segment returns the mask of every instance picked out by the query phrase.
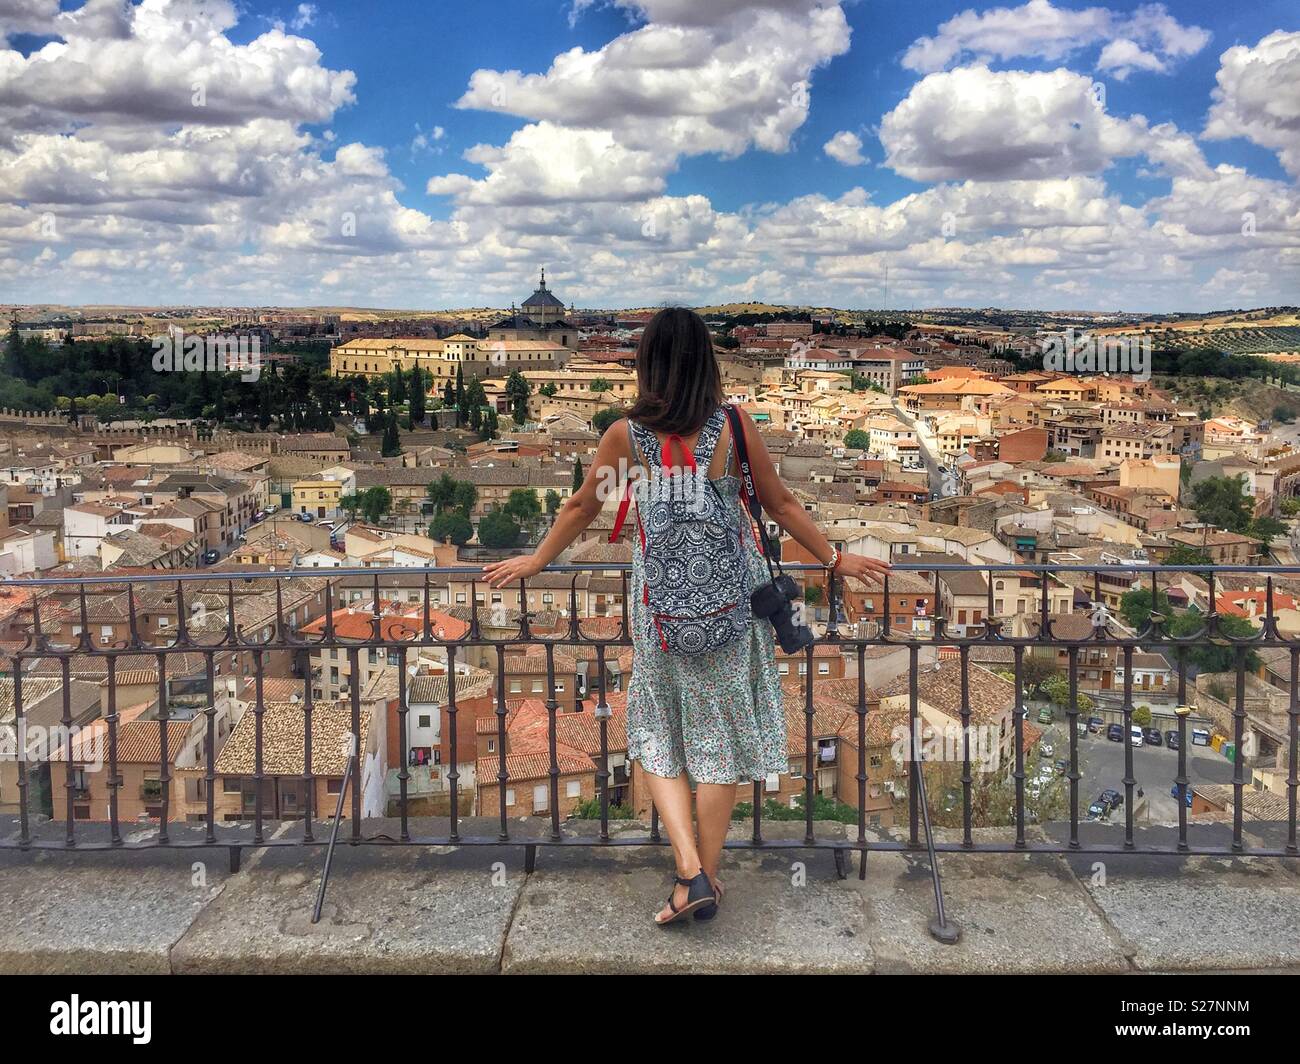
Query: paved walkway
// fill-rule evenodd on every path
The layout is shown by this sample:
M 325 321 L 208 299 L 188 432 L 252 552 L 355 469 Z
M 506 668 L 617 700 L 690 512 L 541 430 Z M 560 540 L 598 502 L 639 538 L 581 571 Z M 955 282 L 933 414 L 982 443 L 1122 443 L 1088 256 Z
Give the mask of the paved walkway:
M 1191 859 L 993 854 L 941 854 L 948 909 L 964 932 L 957 946 L 939 945 L 926 930 L 934 911 L 930 876 L 924 857 L 879 852 L 869 855 L 867 879 L 837 879 L 831 853 L 794 850 L 731 853 L 724 878 L 730 892 L 716 921 L 662 929 L 649 919 L 668 890 L 666 851 L 640 847 L 539 847 L 535 872 L 525 874 L 519 847 L 410 848 L 340 847 L 321 923 L 310 923 L 322 855 L 319 849 L 246 851 L 242 870 L 230 875 L 226 851 L 75 853 L 0 851 L 0 971 L 91 973 L 164 972 L 725 972 L 990 972 L 1023 973 L 1300 969 L 1300 863 L 1273 859 Z M 770 837 L 802 838 L 803 824 L 770 824 Z M 1144 829 L 1138 842 L 1169 845 L 1169 828 Z M 467 822 L 466 834 L 494 835 L 496 822 Z M 1247 842 L 1279 846 L 1280 825 Z M 395 823 L 367 822 L 366 834 L 396 834 Z M 1197 827 L 1220 845 L 1229 841 L 1226 827 Z M 520 835 L 546 830 L 545 822 L 519 825 Z M 824 824 L 818 833 L 831 838 L 843 825 Z

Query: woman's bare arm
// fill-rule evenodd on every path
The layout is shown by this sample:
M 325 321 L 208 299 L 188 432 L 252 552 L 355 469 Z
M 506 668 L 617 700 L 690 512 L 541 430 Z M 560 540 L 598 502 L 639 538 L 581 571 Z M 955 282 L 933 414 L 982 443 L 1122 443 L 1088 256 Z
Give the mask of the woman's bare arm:
M 755 489 L 764 509 L 779 526 L 823 564 L 830 563 L 833 547 L 780 477 L 762 438 L 749 415 L 740 411 Z M 841 556 L 839 573 L 857 578 L 872 577 L 890 571 L 887 563 L 848 553 Z
M 536 575 L 555 560 L 600 513 L 609 494 L 622 489 L 624 479 L 629 471 L 630 454 L 627 422 L 620 418 L 607 429 L 598 446 L 594 460 L 580 489 L 563 503 L 551 528 L 534 553 L 487 565 L 484 569 L 489 586 L 496 587 Z

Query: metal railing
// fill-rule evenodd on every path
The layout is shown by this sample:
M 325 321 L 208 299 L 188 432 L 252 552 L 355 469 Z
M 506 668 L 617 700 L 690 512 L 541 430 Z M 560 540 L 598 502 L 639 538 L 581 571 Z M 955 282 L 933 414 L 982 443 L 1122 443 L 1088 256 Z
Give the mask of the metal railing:
M 33 831 L 29 798 L 31 761 L 24 743 L 17 743 L 18 831 L 0 840 L 2 849 L 80 851 L 229 846 L 233 869 L 244 847 L 325 845 L 314 829 L 313 712 L 313 654 L 328 650 L 347 656 L 351 736 L 361 736 L 361 656 L 375 650 L 397 664 L 398 837 L 366 834 L 357 756 L 350 759 L 338 801 L 351 797 L 345 843 L 431 846 L 522 845 L 529 870 L 541 845 L 629 846 L 665 843 L 653 808 L 647 835 L 610 834 L 610 744 L 606 676 L 608 655 L 630 645 L 629 565 L 599 563 L 550 567 L 571 576 L 566 615 L 546 632 L 535 631 L 526 580 L 517 585 L 520 606 L 513 633 L 485 635 L 478 599 L 488 593 L 478 568 L 288 570 L 280 572 L 185 571 L 165 574 L 15 580 L 7 585 L 31 593 L 31 627 L 25 645 L 10 654 L 15 727 L 21 736 L 25 717 L 24 689 L 37 662 L 62 681 L 62 720 L 66 736 L 72 733 L 71 681 L 74 661 L 101 660 L 105 669 L 108 815 L 107 838 L 76 817 L 73 804 L 84 799 L 72 740 L 67 738 L 63 839 Z M 1300 638 L 1281 631 L 1274 609 L 1273 576 L 1300 576 L 1300 567 L 1184 566 L 1004 564 L 960 565 L 919 562 L 895 565 L 895 571 L 924 572 L 934 581 L 928 601 L 942 603 L 945 573 L 976 572 L 985 575 L 987 598 L 982 620 L 954 635 L 939 610 L 932 608 L 927 631 L 899 632 L 891 623 L 889 578 L 875 588 L 885 607 L 873 621 L 844 630 L 839 582 L 828 578 L 829 620 L 816 645 L 835 645 L 856 672 L 857 828 L 846 837 L 818 837 L 815 828 L 817 734 L 814 703 L 816 646 L 804 651 L 804 838 L 764 837 L 764 781 L 753 782 L 752 838 L 727 842 L 731 848 L 832 850 L 841 877 L 849 854 L 858 852 L 860 878 L 871 850 L 929 853 L 936 897 L 935 937 L 952 941 L 956 929 L 944 915 L 936 855 L 962 852 L 1133 853 L 1179 857 L 1200 854 L 1296 857 L 1297 845 L 1297 749 L 1300 738 Z M 961 839 L 934 839 L 919 748 L 908 743 L 906 838 L 869 838 L 867 806 L 868 651 L 882 645 L 906 653 L 908 734 L 918 736 L 920 655 L 927 648 L 954 648 L 960 673 Z M 1192 840 L 1188 830 L 1188 654 L 1209 645 L 1231 648 L 1235 681 L 1232 715 L 1232 831 L 1227 847 Z M 1085 844 L 1080 837 L 1080 655 L 1102 647 L 1123 659 L 1124 834 Z M 1134 828 L 1134 654 L 1154 649 L 1172 657 L 1180 741 L 1173 785 L 1178 809 L 1178 834 L 1172 846 L 1137 845 Z M 1256 647 L 1289 650 L 1290 678 L 1286 736 L 1287 837 L 1282 845 L 1248 846 L 1243 827 L 1246 778 L 1247 674 Z M 1066 652 L 1069 810 L 1067 839 L 1029 838 L 1026 829 L 1025 654 L 1041 647 Z M 1015 690 L 1011 716 L 1014 750 L 1014 839 L 977 839 L 974 832 L 970 676 L 972 649 L 989 646 L 1008 648 Z M 549 834 L 515 837 L 507 813 L 508 755 L 506 652 L 541 645 L 545 657 Z M 408 791 L 408 654 L 435 647 L 446 654 L 448 762 L 444 773 L 450 801 L 446 832 L 435 836 L 412 832 Z M 1063 615 L 1050 611 L 1050 575 L 1091 573 L 1092 602 L 1102 604 L 1101 574 L 1124 573 L 1158 605 L 1176 574 L 1204 580 L 1207 608 L 1198 631 L 1173 635 L 1167 617 L 1154 611 L 1139 631 L 1095 620 L 1089 635 L 1071 640 L 1053 632 Z M 589 837 L 562 832 L 555 650 L 563 646 L 588 649 L 594 657 L 594 713 L 600 737 L 595 780 L 600 830 Z M 495 659 L 494 703 L 499 831 L 494 835 L 462 835 L 456 659 L 472 648 Z M 292 839 L 267 834 L 263 795 L 267 780 L 263 726 L 267 658 L 286 654 L 302 682 L 303 752 L 301 833 Z M 160 794 L 151 798 L 156 830 L 141 832 L 133 819 L 128 840 L 119 817 L 119 664 L 145 654 L 155 658 Z M 250 664 L 254 739 L 252 835 L 227 832 L 216 818 L 218 657 L 234 653 Z M 169 749 L 168 661 L 181 653 L 204 660 L 207 687 L 204 765 L 202 833 L 172 837 L 173 759 Z M 1264 586 L 1265 611 L 1253 636 L 1229 634 L 1214 609 L 1217 582 L 1226 574 L 1248 574 Z M 582 629 L 578 577 L 592 571 L 622 574 L 617 630 L 595 637 Z M 1040 574 L 1036 630 L 1015 636 L 993 612 L 998 575 Z M 125 589 L 127 638 L 104 644 L 91 638 L 90 597 L 112 585 Z M 363 581 L 370 596 L 366 637 L 346 638 L 336 631 L 335 586 Z M 141 588 L 161 585 L 174 592 L 175 627 L 153 641 L 142 637 L 137 598 Z M 468 585 L 467 631 L 455 640 L 437 635 L 432 612 L 457 608 L 440 602 L 433 585 L 444 580 Z M 216 631 L 190 632 L 186 588 L 224 592 L 226 622 Z M 320 617 L 310 625 L 285 623 L 286 585 L 306 580 L 322 581 Z M 274 600 L 274 615 L 251 634 L 236 623 L 237 587 L 254 583 Z M 384 628 L 394 599 L 383 591 L 396 577 L 417 619 L 400 639 Z M 56 612 L 77 635 L 66 645 L 50 637 L 49 623 Z

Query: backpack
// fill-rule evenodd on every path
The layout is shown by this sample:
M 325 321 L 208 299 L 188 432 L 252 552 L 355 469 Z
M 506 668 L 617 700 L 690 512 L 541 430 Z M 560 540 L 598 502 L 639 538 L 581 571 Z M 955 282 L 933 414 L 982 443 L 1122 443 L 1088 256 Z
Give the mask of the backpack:
M 691 656 L 720 650 L 747 633 L 751 620 L 749 567 L 742 540 L 743 527 L 708 476 L 708 467 L 727 417 L 721 407 L 704 423 L 693 455 L 678 435 L 669 436 L 661 448 L 653 432 L 629 420 L 628 424 L 634 452 L 641 455 L 647 472 L 635 486 L 637 517 L 644 572 L 643 601 L 647 609 L 647 633 L 668 655 Z M 609 541 L 618 540 L 633 493 L 630 479 Z M 674 455 L 680 456 L 681 466 L 674 465 Z

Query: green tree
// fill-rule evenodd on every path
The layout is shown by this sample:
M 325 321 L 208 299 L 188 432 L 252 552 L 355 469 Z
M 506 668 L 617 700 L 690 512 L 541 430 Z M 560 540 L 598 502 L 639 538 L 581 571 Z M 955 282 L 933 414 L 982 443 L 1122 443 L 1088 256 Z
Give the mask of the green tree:
M 405 402 L 407 398 L 407 383 L 401 367 L 397 365 L 390 376 L 388 388 L 390 402 L 396 405 Z
M 512 490 L 503 509 L 516 523 L 525 528 L 529 528 L 540 518 L 542 510 L 536 490 L 529 488 L 519 488 Z
M 1059 671 L 1051 657 L 1031 654 L 1022 659 L 1021 678 L 1029 697 L 1036 697 L 1042 689 L 1043 684 L 1053 677 L 1059 675 Z M 1014 681 L 1014 672 L 1012 676 Z
M 386 416 L 381 447 L 381 453 L 383 457 L 398 457 L 402 452 L 396 413 L 390 407 Z
M 473 537 L 474 529 L 469 519 L 462 511 L 452 509 L 437 515 L 430 524 L 428 530 L 429 537 L 439 542 L 450 541 L 457 546 L 464 546 Z
M 1286 533 L 1288 527 L 1276 518 L 1266 515 L 1254 519 L 1248 527 L 1248 534 L 1261 540 L 1265 547 L 1269 547 L 1275 538 Z
M 1126 593 L 1121 597 L 1120 614 L 1125 624 L 1131 629 L 1140 630 L 1146 626 L 1153 611 L 1152 594 L 1150 588 L 1138 588 Z M 1170 601 L 1164 591 L 1159 591 L 1154 610 L 1168 620 L 1172 613 Z
M 1187 661 L 1201 672 L 1214 673 L 1235 670 L 1237 650 L 1230 645 L 1207 641 L 1188 648 Z M 1247 618 L 1230 615 L 1219 615 L 1217 629 L 1217 634 L 1241 638 L 1253 636 L 1257 630 Z M 1205 623 L 1205 617 L 1193 609 L 1176 615 L 1169 626 L 1170 634 L 1177 637 L 1189 636 L 1199 631 Z M 1252 649 L 1246 653 L 1246 665 L 1249 670 L 1259 669 L 1259 658 Z
M 455 510 L 469 516 L 477 500 L 477 489 L 473 483 L 456 480 L 445 472 L 440 479 L 428 485 L 427 496 L 434 505 L 437 514 Z
M 844 444 L 846 448 L 865 451 L 870 449 L 871 442 L 869 433 L 859 429 L 849 430 L 844 437 Z
M 572 486 L 571 490 L 574 495 L 581 489 L 584 480 L 583 467 L 580 459 L 575 455 L 574 462 Z
M 506 382 L 504 392 L 510 402 L 513 418 L 516 424 L 522 426 L 527 421 L 527 413 L 528 401 L 532 389 L 527 379 L 517 370 L 511 373 Z
M 1300 498 L 1292 497 L 1281 499 L 1280 507 L 1282 514 L 1289 517 L 1300 514 Z
M 602 393 L 611 390 L 612 386 L 608 380 L 602 377 L 596 377 L 589 383 L 589 391 L 594 394 Z
M 1145 705 L 1140 705 L 1135 708 L 1131 717 L 1132 722 L 1144 728 L 1149 728 L 1152 723 L 1152 712 L 1149 706 Z
M 559 493 L 553 489 L 548 489 L 545 496 L 545 510 L 548 516 L 554 517 L 557 513 L 562 503 Z
M 341 509 L 348 513 L 350 519 L 355 520 L 357 514 L 362 508 L 362 497 L 354 492 L 341 496 L 339 504 Z
M 1178 543 L 1169 551 L 1164 560 L 1164 564 L 1171 565 L 1209 565 L 1213 563 L 1209 555 L 1185 544 Z
M 592 419 L 592 430 L 603 435 L 610 426 L 624 417 L 624 411 L 617 408 L 607 408 L 597 412 Z
M 1059 674 L 1048 679 L 1041 685 L 1041 689 L 1047 696 L 1052 703 L 1060 707 L 1066 708 L 1069 701 L 1069 682 L 1066 676 Z M 1094 702 L 1087 694 L 1076 690 L 1076 709 L 1082 713 L 1088 712 L 1094 707 Z
M 558 391 L 557 386 L 553 383 L 548 382 L 542 385 L 539 389 L 539 394 L 548 397 L 553 397 Z
M 427 400 L 427 384 L 425 371 L 417 367 L 412 374 L 410 382 L 410 391 L 409 410 L 411 422 L 416 425 L 422 424 L 426 418 Z
M 389 488 L 379 485 L 367 489 L 360 494 L 360 508 L 363 516 L 368 523 L 374 524 L 378 522 L 392 510 L 392 497 Z
M 490 407 L 484 407 L 481 414 L 479 430 L 481 441 L 486 442 L 499 437 L 499 419 L 496 410 Z
M 504 510 L 494 510 L 482 516 L 478 529 L 479 542 L 486 547 L 494 549 L 517 547 L 521 529 Z
M 1192 486 L 1191 504 L 1201 522 L 1232 532 L 1244 532 L 1251 523 L 1253 517 L 1254 501 L 1245 494 L 1246 483 L 1244 476 L 1233 477 L 1211 477 L 1203 479 Z

